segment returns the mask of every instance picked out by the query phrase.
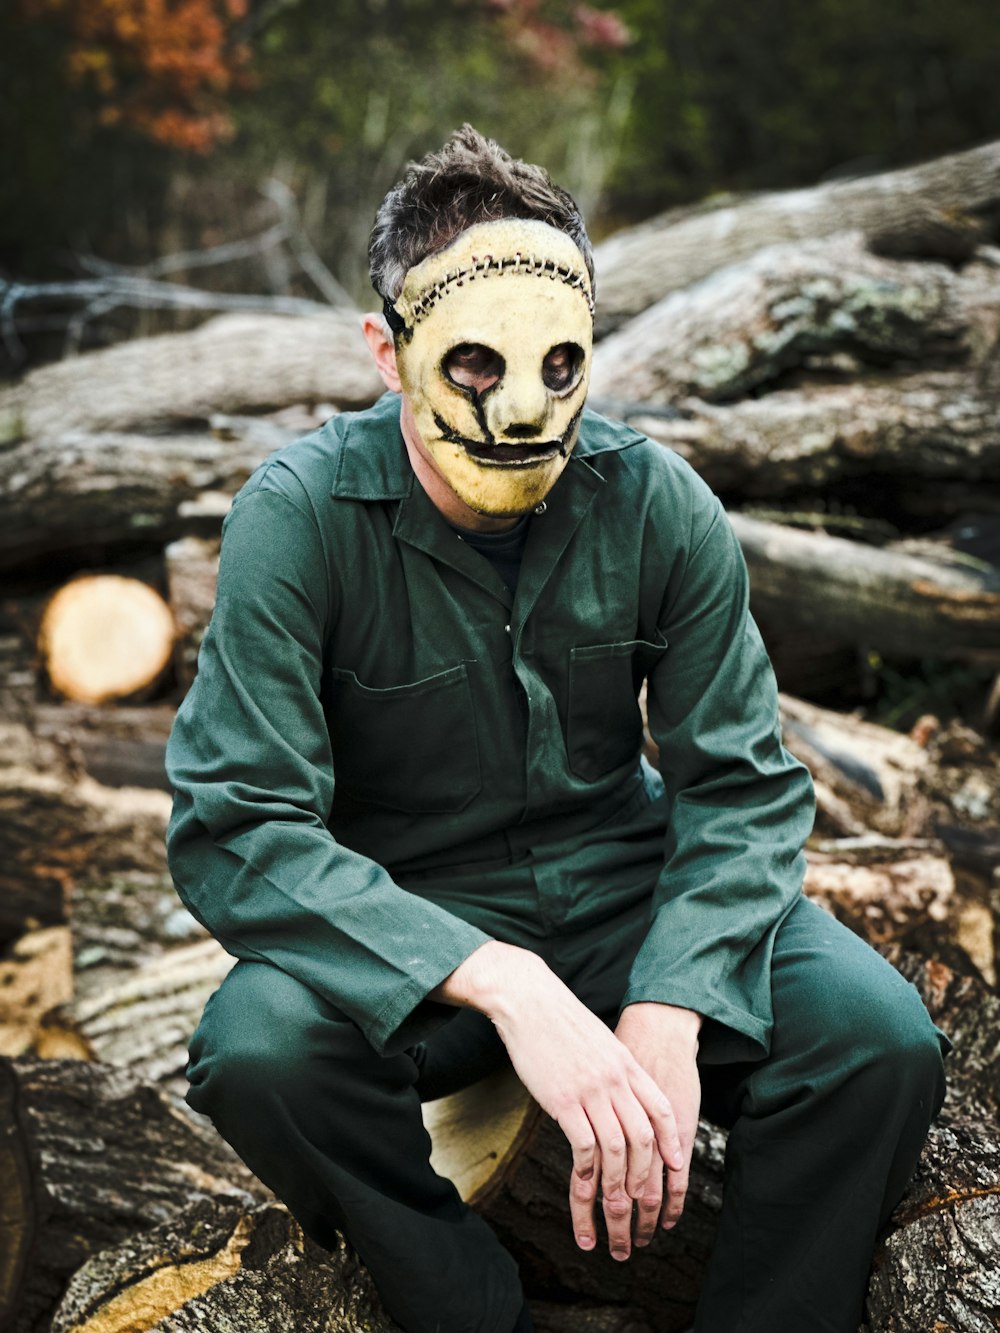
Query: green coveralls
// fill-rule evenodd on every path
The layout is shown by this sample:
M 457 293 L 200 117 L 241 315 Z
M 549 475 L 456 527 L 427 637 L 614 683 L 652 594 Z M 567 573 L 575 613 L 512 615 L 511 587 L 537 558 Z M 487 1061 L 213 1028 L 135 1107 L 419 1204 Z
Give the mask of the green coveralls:
M 706 1015 L 701 1054 L 708 1108 L 733 1129 L 721 1239 L 699 1313 L 699 1332 L 847 1330 L 855 1326 L 875 1232 L 900 1194 L 942 1090 L 938 1039 L 915 994 L 878 956 L 801 898 L 802 847 L 814 814 L 808 773 L 780 746 L 774 678 L 748 609 L 745 566 L 719 503 L 683 461 L 633 431 L 587 413 L 567 468 L 531 522 L 516 596 L 441 517 L 412 474 L 399 430 L 399 398 L 388 394 L 369 412 L 343 416 L 269 459 L 243 488 L 225 525 L 216 610 L 170 743 L 167 767 L 177 795 L 168 843 L 177 891 L 239 962 L 209 1005 L 192 1047 L 190 1097 L 321 1243 L 343 1228 L 372 1269 L 390 1311 L 413 1333 L 508 1332 L 522 1301 L 515 1268 L 497 1240 L 430 1169 L 417 1103 L 479 1074 L 504 1054 L 486 1021 L 425 997 L 488 937 L 534 949 L 603 1018 L 638 1000 L 680 1004 Z M 641 720 L 636 698 L 644 678 L 662 774 L 640 767 Z

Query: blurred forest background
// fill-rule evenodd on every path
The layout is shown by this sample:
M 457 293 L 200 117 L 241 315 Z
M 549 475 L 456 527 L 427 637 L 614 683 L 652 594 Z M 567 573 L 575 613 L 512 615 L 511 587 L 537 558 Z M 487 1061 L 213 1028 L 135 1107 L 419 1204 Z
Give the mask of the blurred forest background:
M 99 276 L 115 264 L 197 287 L 329 299 L 280 246 L 273 230 L 295 212 L 296 229 L 354 301 L 367 301 L 365 250 L 372 213 L 404 161 L 439 144 L 450 129 L 468 118 L 517 154 L 542 163 L 579 198 L 597 239 L 621 226 L 720 193 L 807 185 L 832 176 L 876 171 L 960 149 L 1000 133 L 1000 9 L 995 0 L 814 0 L 805 6 L 785 0 L 619 0 L 615 5 L 571 0 L 9 0 L 0 9 L 0 131 L 5 161 L 0 183 L 0 279 L 53 285 Z M 7 374 L 62 354 L 76 295 L 55 288 L 30 294 L 8 287 L 3 332 Z M 71 350 L 191 322 L 121 307 L 71 325 Z M 165 268 L 162 257 L 241 243 L 256 234 L 264 240 L 222 267 L 180 262 Z

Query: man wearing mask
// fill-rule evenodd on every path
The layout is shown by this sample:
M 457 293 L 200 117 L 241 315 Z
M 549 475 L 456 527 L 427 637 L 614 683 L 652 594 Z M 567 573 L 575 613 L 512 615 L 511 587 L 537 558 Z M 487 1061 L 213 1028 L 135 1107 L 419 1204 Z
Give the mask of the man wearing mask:
M 680 1219 L 699 1109 L 730 1129 L 723 1217 L 697 1314 L 697 1333 L 855 1333 L 875 1237 L 903 1190 L 943 1091 L 940 1041 L 915 992 L 878 955 L 801 896 L 802 847 L 814 817 L 810 778 L 781 746 L 774 678 L 748 609 L 745 566 L 718 500 L 671 452 L 584 409 L 593 340 L 593 267 L 583 220 L 569 195 L 468 127 L 409 171 L 381 205 L 371 240 L 372 277 L 384 308 L 363 330 L 389 392 L 369 411 L 341 416 L 267 460 L 242 490 L 225 525 L 216 611 L 167 755 L 177 799 L 168 842 L 180 896 L 239 961 L 210 1002 L 192 1045 L 190 1098 L 321 1245 L 344 1232 L 370 1268 L 388 1310 L 408 1333 L 508 1333 L 532 1328 L 514 1262 L 491 1231 L 430 1168 L 418 1102 L 455 1090 L 508 1060 L 573 1146 L 568 1222 L 583 1250 L 595 1247 L 601 1217 L 612 1254 L 621 1260 Z M 639 690 L 645 680 L 660 773 L 643 762 Z

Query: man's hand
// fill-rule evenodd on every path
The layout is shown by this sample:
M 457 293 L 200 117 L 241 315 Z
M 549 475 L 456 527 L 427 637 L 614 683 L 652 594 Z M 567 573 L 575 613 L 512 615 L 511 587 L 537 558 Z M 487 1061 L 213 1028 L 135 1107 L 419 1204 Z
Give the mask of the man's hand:
M 664 1196 L 662 1172 L 652 1172 L 638 1202 L 635 1242 L 638 1247 L 648 1244 L 659 1224 L 666 1230 L 675 1226 L 681 1215 L 688 1186 L 690 1164 L 700 1109 L 700 1080 L 696 1062 L 701 1016 L 689 1010 L 655 1003 L 639 1003 L 628 1006 L 622 1013 L 615 1034 L 667 1097 L 674 1110 L 683 1156 L 680 1168 L 668 1161 L 667 1189 Z
M 574 1153 L 569 1202 L 577 1243 L 586 1250 L 595 1246 L 594 1205 L 600 1183 L 611 1254 L 619 1260 L 630 1256 L 633 1204 L 651 1194 L 661 1195 L 664 1163 L 672 1173 L 685 1172 L 691 1145 L 685 1152 L 669 1099 L 628 1049 L 533 953 L 493 941 L 481 947 L 433 992 L 435 998 L 480 1009 L 493 1020 L 524 1086 L 565 1132 Z

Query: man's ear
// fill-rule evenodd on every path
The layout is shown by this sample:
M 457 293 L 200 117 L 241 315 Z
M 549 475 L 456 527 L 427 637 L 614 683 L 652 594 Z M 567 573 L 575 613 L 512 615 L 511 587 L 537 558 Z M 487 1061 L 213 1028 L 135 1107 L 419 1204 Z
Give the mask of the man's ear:
M 394 342 L 385 320 L 381 314 L 369 313 L 362 317 L 362 329 L 380 375 L 388 390 L 401 393 L 401 383 L 397 369 Z

